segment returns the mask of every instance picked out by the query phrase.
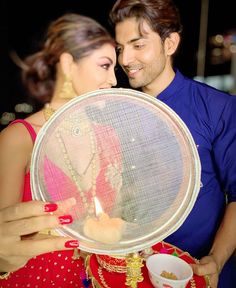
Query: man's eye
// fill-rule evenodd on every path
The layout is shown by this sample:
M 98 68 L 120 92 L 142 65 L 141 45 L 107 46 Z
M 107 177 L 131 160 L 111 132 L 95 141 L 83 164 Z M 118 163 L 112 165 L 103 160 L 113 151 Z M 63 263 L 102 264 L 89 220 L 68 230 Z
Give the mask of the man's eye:
M 133 46 L 137 49 L 140 49 L 144 47 L 144 45 L 142 44 L 136 44 Z
M 116 51 L 119 55 L 121 52 L 121 47 L 116 47 Z

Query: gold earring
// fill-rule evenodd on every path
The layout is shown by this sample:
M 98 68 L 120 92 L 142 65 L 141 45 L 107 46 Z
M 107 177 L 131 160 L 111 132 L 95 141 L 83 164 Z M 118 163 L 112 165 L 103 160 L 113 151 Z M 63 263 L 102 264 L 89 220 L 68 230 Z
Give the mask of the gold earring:
M 65 99 L 71 99 L 75 97 L 76 95 L 76 94 L 73 87 L 71 79 L 66 75 L 65 76 L 65 80 L 62 87 L 60 94 L 60 98 Z

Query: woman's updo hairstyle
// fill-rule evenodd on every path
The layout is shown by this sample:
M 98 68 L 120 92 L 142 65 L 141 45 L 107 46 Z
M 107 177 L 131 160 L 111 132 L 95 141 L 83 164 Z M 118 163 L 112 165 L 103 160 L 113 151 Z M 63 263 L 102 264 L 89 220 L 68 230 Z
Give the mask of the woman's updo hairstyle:
M 33 97 L 43 104 L 44 103 L 49 102 L 53 94 L 55 84 L 57 69 L 57 63 L 59 62 L 60 56 L 63 52 L 70 53 L 75 61 L 80 59 L 90 54 L 94 50 L 99 48 L 106 43 L 110 43 L 115 46 L 115 43 L 113 39 L 106 29 L 94 20 L 88 17 L 76 14 L 70 13 L 62 16 L 50 24 L 46 35 L 46 39 L 40 51 L 27 57 L 24 61 L 25 65 L 22 71 L 22 80 L 28 91 L 29 95 Z

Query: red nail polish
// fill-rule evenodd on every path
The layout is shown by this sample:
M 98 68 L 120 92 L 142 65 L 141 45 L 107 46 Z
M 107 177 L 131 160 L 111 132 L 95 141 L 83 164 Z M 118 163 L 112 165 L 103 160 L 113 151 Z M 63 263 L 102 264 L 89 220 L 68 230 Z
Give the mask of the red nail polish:
M 61 224 L 69 224 L 73 222 L 73 219 L 71 215 L 62 215 L 64 216 L 60 216 L 58 217 L 60 225 Z
M 64 246 L 67 248 L 74 248 L 79 246 L 79 244 L 78 240 L 70 240 L 64 243 L 66 244 Z
M 58 207 L 57 204 L 53 203 L 48 203 L 50 204 L 45 204 L 44 207 L 44 211 L 47 212 L 51 212 L 56 211 Z

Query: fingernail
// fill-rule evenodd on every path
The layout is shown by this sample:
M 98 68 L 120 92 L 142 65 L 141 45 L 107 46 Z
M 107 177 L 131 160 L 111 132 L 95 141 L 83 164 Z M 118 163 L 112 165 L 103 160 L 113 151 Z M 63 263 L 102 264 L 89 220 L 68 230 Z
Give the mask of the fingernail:
M 69 224 L 73 222 L 73 219 L 71 215 L 62 215 L 64 216 L 60 216 L 58 217 L 60 225 L 61 224 Z
M 67 248 L 72 248 L 80 246 L 79 245 L 79 244 L 78 240 L 70 240 L 64 243 L 66 244 L 64 246 Z
M 44 207 L 44 212 L 52 212 L 56 210 L 57 210 L 58 207 L 57 204 L 53 203 L 48 203 L 50 204 L 45 204 Z

